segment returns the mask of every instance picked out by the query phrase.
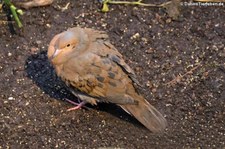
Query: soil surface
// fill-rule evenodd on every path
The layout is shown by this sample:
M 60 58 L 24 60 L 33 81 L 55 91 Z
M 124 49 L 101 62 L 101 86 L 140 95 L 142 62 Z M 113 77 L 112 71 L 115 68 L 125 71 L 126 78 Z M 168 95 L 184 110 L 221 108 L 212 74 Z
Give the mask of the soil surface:
M 0 13 L 0 102 L 0 148 L 99 148 L 103 147 L 122 148 L 210 148 L 225 148 L 225 17 L 225 11 L 224 6 L 185 6 L 181 8 L 181 15 L 178 20 L 174 21 L 169 18 L 164 9 L 118 5 L 110 5 L 110 12 L 106 13 L 100 12 L 101 4 L 96 0 L 82 0 L 76 1 L 58 0 L 49 6 L 28 9 L 21 18 L 24 28 L 18 29 L 15 23 L 5 22 L 9 19 L 5 10 Z M 164 133 L 153 134 L 132 117 L 115 105 L 102 103 L 97 106 L 88 105 L 88 109 L 82 109 L 70 112 L 65 111 L 73 106 L 64 100 L 65 98 L 76 100 L 76 98 L 67 91 L 63 84 L 57 77 L 46 56 L 48 45 L 54 35 L 74 26 L 88 27 L 108 32 L 111 41 L 124 56 L 125 60 L 135 71 L 143 87 L 139 89 L 141 94 L 165 116 L 168 122 L 168 126 Z M 67 9 L 63 10 L 67 3 L 70 3 Z M 154 1 L 146 1 L 146 3 L 154 3 Z

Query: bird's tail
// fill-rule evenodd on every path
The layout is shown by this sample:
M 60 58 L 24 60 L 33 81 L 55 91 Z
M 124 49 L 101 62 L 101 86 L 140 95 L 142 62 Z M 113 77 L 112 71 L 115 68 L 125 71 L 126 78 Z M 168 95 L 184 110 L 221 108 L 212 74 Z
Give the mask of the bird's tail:
M 137 98 L 138 104 L 132 105 L 127 105 L 129 104 L 124 105 L 120 105 L 125 111 L 131 114 L 146 127 L 153 132 L 160 132 L 164 130 L 167 124 L 166 120 L 160 112 L 150 104 L 141 96 L 137 96 Z

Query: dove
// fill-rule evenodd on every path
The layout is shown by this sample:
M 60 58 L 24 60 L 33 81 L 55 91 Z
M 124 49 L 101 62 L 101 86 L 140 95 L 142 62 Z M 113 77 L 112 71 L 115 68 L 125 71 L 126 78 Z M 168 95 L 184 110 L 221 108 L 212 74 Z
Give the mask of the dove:
M 110 43 L 108 35 L 104 31 L 100 31 L 88 28 L 74 27 L 67 30 L 54 36 L 49 45 L 47 54 L 48 58 L 55 69 L 57 76 L 63 80 L 68 88 L 76 97 L 82 101 L 82 102 L 78 104 L 70 101 L 78 106 L 70 109 L 71 110 L 78 109 L 87 103 L 95 105 L 99 102 L 113 103 L 119 106 L 133 116 L 152 132 L 161 132 L 167 127 L 167 121 L 159 111 L 154 107 L 141 95 L 137 91 L 137 86 L 139 83 L 133 70 L 124 61 L 123 57 L 115 47 Z

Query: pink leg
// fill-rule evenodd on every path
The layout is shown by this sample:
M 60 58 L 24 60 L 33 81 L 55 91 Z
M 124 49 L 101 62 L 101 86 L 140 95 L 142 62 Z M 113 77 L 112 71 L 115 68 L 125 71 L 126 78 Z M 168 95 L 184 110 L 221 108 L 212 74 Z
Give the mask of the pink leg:
M 82 103 L 77 103 L 72 101 L 68 99 L 65 99 L 66 101 L 74 105 L 76 105 L 76 106 L 67 110 L 67 111 L 71 111 L 79 109 L 85 105 L 87 103 L 84 101 L 80 102 Z

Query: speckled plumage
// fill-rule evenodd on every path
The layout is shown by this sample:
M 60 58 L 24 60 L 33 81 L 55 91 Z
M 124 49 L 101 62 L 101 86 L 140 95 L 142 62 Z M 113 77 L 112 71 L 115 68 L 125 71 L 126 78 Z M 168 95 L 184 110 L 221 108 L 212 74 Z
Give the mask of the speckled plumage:
M 164 117 L 135 90 L 134 83 L 139 84 L 133 71 L 124 61 L 121 54 L 117 50 L 108 40 L 108 35 L 104 32 L 91 29 L 75 27 L 70 29 L 55 36 L 50 43 L 48 51 L 48 57 L 52 63 L 56 70 L 57 75 L 63 80 L 70 89 L 72 93 L 80 99 L 92 104 L 96 104 L 98 102 L 109 102 L 117 104 L 136 118 L 145 126 L 153 132 L 163 131 L 166 126 L 166 121 Z

